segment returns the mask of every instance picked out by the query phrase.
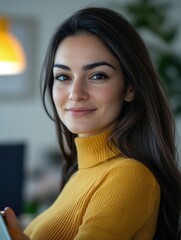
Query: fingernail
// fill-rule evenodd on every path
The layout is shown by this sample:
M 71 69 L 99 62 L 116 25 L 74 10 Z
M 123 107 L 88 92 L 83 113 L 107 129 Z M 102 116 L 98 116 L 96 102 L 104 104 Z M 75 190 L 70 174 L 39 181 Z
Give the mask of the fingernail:
M 4 209 L 4 213 L 8 208 L 10 207 L 5 207 Z

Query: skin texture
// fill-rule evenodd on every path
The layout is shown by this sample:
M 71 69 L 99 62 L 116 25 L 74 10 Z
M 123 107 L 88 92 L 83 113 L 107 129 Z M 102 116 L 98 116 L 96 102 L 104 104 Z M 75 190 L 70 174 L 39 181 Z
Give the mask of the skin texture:
M 56 108 L 60 118 L 67 128 L 72 132 L 80 136 L 78 137 L 94 135 L 112 126 L 115 122 L 121 111 L 123 102 L 132 100 L 132 92 L 130 89 L 125 91 L 124 81 L 120 64 L 116 58 L 106 47 L 99 38 L 93 35 L 78 34 L 74 36 L 68 37 L 59 45 L 55 57 L 53 72 L 54 76 L 53 97 Z

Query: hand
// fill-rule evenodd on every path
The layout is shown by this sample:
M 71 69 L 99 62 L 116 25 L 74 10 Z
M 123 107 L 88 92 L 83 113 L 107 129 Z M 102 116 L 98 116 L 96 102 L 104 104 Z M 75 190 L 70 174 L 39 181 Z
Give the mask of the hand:
M 13 240 L 31 240 L 24 234 L 23 233 L 18 221 L 14 212 L 11 208 L 7 207 L 9 208 L 5 208 L 5 210 L 3 211 L 5 211 L 4 215 L 7 225 L 9 232 Z

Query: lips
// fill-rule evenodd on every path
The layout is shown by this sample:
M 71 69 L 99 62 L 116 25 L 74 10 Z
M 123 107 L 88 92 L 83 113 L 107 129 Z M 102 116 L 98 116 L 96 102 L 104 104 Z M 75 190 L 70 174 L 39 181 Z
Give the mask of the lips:
M 79 107 L 72 107 L 64 109 L 69 113 L 74 116 L 83 116 L 88 115 L 95 111 L 97 109 L 93 108 Z

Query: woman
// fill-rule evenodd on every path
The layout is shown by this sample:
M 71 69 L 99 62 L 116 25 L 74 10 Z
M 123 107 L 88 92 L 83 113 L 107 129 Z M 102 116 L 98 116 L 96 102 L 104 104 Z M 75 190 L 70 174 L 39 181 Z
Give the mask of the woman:
M 61 151 L 66 162 L 65 169 L 64 188 L 53 205 L 33 221 L 22 234 L 17 225 L 16 219 L 11 209 L 7 207 L 5 215 L 10 232 L 14 239 L 31 239 L 35 240 L 48 239 L 99 239 L 161 239 L 178 239 L 180 204 L 180 173 L 176 164 L 174 137 L 174 123 L 168 101 L 150 60 L 146 47 L 138 34 L 128 22 L 117 13 L 103 8 L 87 8 L 77 12 L 63 23 L 56 31 L 50 43 L 45 60 L 42 75 L 42 89 L 44 104 L 47 111 L 45 98 L 48 92 L 53 112 L 53 117 L 56 127 Z

